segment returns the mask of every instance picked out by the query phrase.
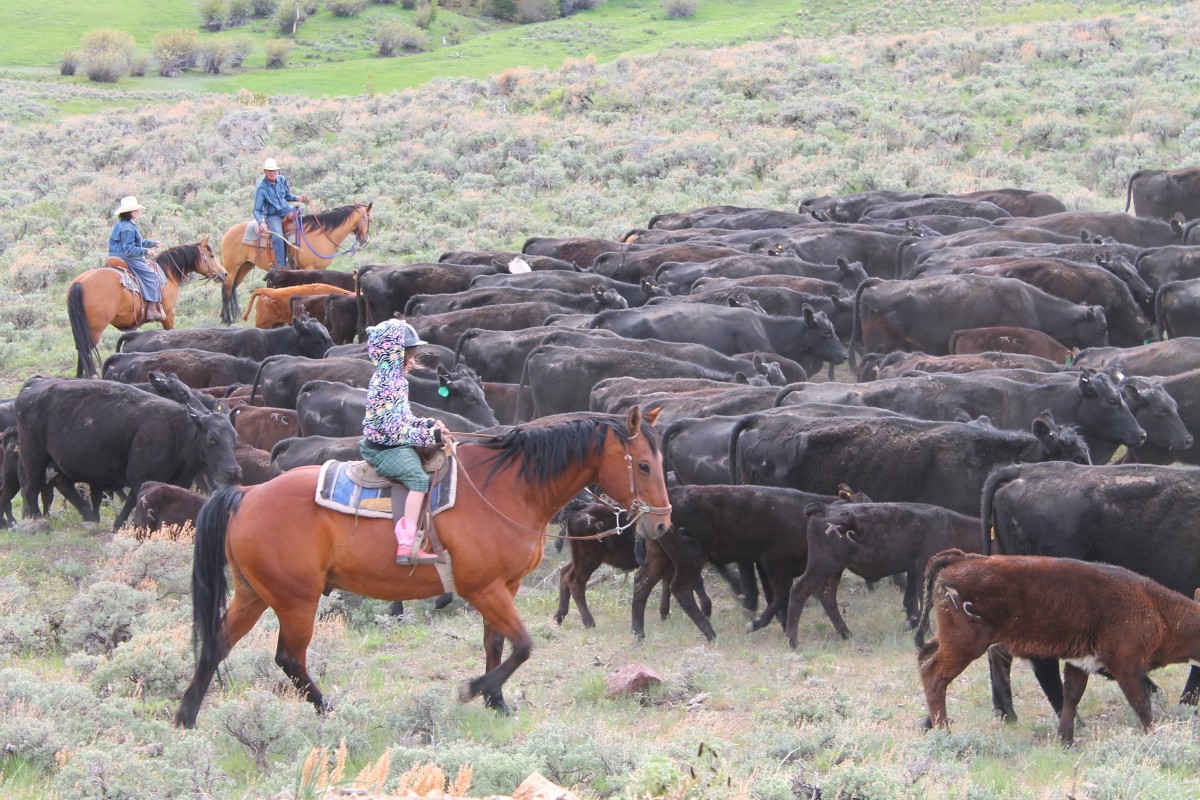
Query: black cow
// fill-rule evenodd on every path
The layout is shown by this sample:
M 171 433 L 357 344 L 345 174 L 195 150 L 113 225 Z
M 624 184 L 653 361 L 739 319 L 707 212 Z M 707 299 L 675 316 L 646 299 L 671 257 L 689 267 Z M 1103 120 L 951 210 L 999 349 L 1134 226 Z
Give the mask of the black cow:
M 962 199 L 991 202 L 1001 207 L 1013 216 L 1035 217 L 1059 213 L 1067 211 L 1067 207 L 1062 201 L 1050 194 L 1034 191 L 1006 188 L 993 190 L 984 190 L 948 196 Z
M 978 257 L 994 254 L 994 249 L 1017 248 L 1036 245 L 1043 246 L 1073 246 L 1082 244 L 1080 234 L 1062 234 L 1036 227 L 989 227 L 937 237 L 907 239 L 898 250 L 894 276 L 898 278 L 916 277 L 927 261 L 958 258 L 950 253 L 968 254 Z
M 1170 464 L 1178 462 L 1200 466 L 1200 451 L 1190 445 L 1194 432 L 1200 432 L 1200 370 L 1193 370 L 1176 375 L 1153 379 L 1150 383 L 1163 391 L 1172 402 L 1185 429 L 1182 438 L 1172 439 L 1169 431 L 1133 450 L 1132 458 L 1140 462 L 1155 464 Z M 1158 417 L 1169 419 L 1171 404 L 1167 402 L 1165 410 L 1154 407 L 1146 410 L 1146 414 Z M 1130 386 L 1142 387 L 1141 382 L 1128 377 L 1124 383 L 1127 393 Z M 1154 396 L 1148 392 L 1139 392 L 1149 398 Z
M 1074 364 L 1079 367 L 1099 370 L 1114 369 L 1126 375 L 1169 376 L 1200 368 L 1200 338 L 1183 337 L 1166 341 L 1158 341 L 1132 348 L 1099 347 L 1086 349 L 1075 355 Z
M 294 319 L 291 325 L 268 330 L 253 328 L 201 328 L 166 330 L 149 330 L 123 334 L 118 340 L 116 348 L 117 352 L 146 352 L 185 348 L 221 353 L 260 361 L 272 355 L 293 355 L 320 358 L 334 343 L 325 327 L 315 320 Z
M 1110 236 L 1119 242 L 1148 248 L 1182 244 L 1183 218 L 1173 218 L 1169 221 L 1134 217 L 1122 212 L 1097 212 L 1069 211 L 1062 213 L 1032 218 L 1011 217 L 994 220 L 993 225 L 998 227 L 1017 226 L 1032 226 L 1063 234 L 1077 234 L 1085 230 L 1094 235 Z
M 329 460 L 350 461 L 362 460 L 359 445 L 362 439 L 361 434 L 356 436 L 340 437 L 315 436 L 290 438 L 279 441 L 271 450 L 271 473 L 276 476 L 288 470 L 303 466 L 320 465 Z
M 548 302 L 574 311 L 591 313 L 612 308 L 628 308 L 629 304 L 622 295 L 612 289 L 605 290 L 595 285 L 589 292 L 577 293 L 557 290 L 499 285 L 495 286 L 482 286 L 455 293 L 435 295 L 416 295 L 410 299 L 405 309 L 405 316 L 429 315 L 502 304 L 526 302 Z
M 603 253 L 620 251 L 627 246 L 619 242 L 593 237 L 577 236 L 565 238 L 541 237 L 532 237 L 526 240 L 522 247 L 522 253 L 532 255 L 547 256 L 571 263 L 582 269 L 588 268 L 598 255 Z
M 512 275 L 502 274 L 480 276 L 472 280 L 470 288 L 508 286 L 517 288 L 538 289 L 550 289 L 570 293 L 580 294 L 594 292 L 598 290 L 604 292 L 613 291 L 622 296 L 631 307 L 643 305 L 653 295 L 646 290 L 651 286 L 647 283 L 625 283 L 591 273 L 575 273 L 552 271 Z
M 491 266 L 456 265 L 420 263 L 397 266 L 379 265 L 367 265 L 359 269 L 355 292 L 358 299 L 360 333 L 365 327 L 379 323 L 402 311 L 412 297 L 418 294 L 434 294 L 463 291 L 468 288 L 473 277 L 495 274 L 502 270 Z
M 681 297 L 668 296 L 651 299 L 647 305 L 654 306 L 672 303 L 698 303 L 753 308 L 752 302 L 764 313 L 775 316 L 798 317 L 803 315 L 805 305 L 815 311 L 824 313 L 829 317 L 842 340 L 848 340 L 853 322 L 853 303 L 850 297 L 838 294 L 828 295 L 816 295 L 795 291 L 788 288 L 728 285 L 696 290 L 694 286 L 692 293 Z
M 760 414 L 743 416 L 730 438 L 730 471 L 734 482 L 786 487 L 826 494 L 836 494 L 838 483 L 846 482 L 880 502 L 922 502 L 941 506 L 969 515 L 978 508 L 980 492 L 989 472 L 997 466 L 1014 462 L 1059 459 L 1090 463 L 1086 445 L 1072 428 L 1057 426 L 1048 414 L 1034 422 L 1031 433 L 952 422 L 938 422 L 900 418 L 856 418 L 826 419 Z
M 472 328 L 482 328 L 492 330 L 515 330 L 543 325 L 548 317 L 559 314 L 573 313 L 572 309 L 565 308 L 554 303 L 534 301 L 479 308 L 470 308 L 457 311 L 411 317 L 409 321 L 415 326 L 424 340 L 450 348 L 454 348 L 460 335 Z
M 37 516 L 34 500 L 45 484 L 46 468 L 52 465 L 70 481 L 90 483 L 94 490 L 131 489 L 128 498 L 115 521 L 114 530 L 119 529 L 133 509 L 140 486 L 149 479 L 187 487 L 203 471 L 217 486 L 237 482 L 241 475 L 232 451 L 237 436 L 227 417 L 220 413 L 201 414 L 191 407 L 150 395 L 135 388 L 109 382 L 47 379 L 34 378 L 26 383 L 16 399 L 22 466 L 26 475 L 22 490 L 26 516 Z M 73 490 L 64 494 L 88 521 L 99 521 L 97 516 Z
M 987 200 L 975 200 L 947 197 L 927 197 L 912 200 L 894 201 L 873 206 L 865 211 L 861 220 L 900 220 L 923 215 L 947 215 L 957 217 L 974 217 L 991 220 L 1012 216 L 1008 211 Z
M 1135 216 L 1169 220 L 1178 214 L 1189 220 L 1200 217 L 1200 166 L 1172 170 L 1158 170 L 1154 169 L 1140 170 L 1132 174 L 1128 182 L 1126 212 L 1133 206 Z
M 104 361 L 102 375 L 104 379 L 125 383 L 137 383 L 147 381 L 151 372 L 175 374 L 186 385 L 194 388 L 222 386 L 253 381 L 259 369 L 260 363 L 252 359 L 198 349 L 183 348 L 146 352 L 115 353 Z
M 861 340 L 865 352 L 889 352 L 895 350 L 919 350 L 931 355 L 948 355 L 950 337 L 956 331 L 982 327 L 1014 326 L 1040 330 L 1069 347 L 1107 346 L 1107 321 L 1104 308 L 1096 306 L 1081 306 L 1046 293 L 1026 283 L 1015 279 L 967 275 L 955 275 L 900 281 L 869 280 L 860 285 L 855 298 L 855 322 L 851 340 L 851 367 L 855 369 L 854 344 Z
M 367 390 L 322 380 L 307 382 L 301 389 L 295 401 L 299 436 L 315 436 L 344 437 L 362 433 Z M 460 375 L 456 378 L 448 378 L 448 386 L 456 386 L 449 397 L 443 398 L 437 393 L 438 379 L 419 381 L 410 378 L 410 387 L 415 394 L 410 396 L 414 415 L 439 419 L 451 430 L 472 432 L 498 423 L 486 403 L 481 405 L 483 394 L 477 380 Z M 477 415 L 485 412 L 489 421 L 485 422 L 448 410 L 448 406 L 473 410 Z M 430 395 L 441 404 L 436 407 L 425 404 L 414 395 Z M 464 398 L 461 390 L 471 393 L 469 398 Z
M 1173 281 L 1160 287 L 1155 298 L 1157 324 L 1162 335 L 1171 338 L 1200 336 L 1200 279 L 1185 281 Z
M 628 283 L 639 283 L 642 279 L 654 276 L 658 267 L 667 262 L 709 262 L 717 259 L 740 256 L 744 251 L 728 246 L 710 245 L 686 242 L 668 245 L 627 245 L 623 250 L 599 254 L 590 267 L 590 272 Z
M 883 407 L 919 418 L 947 421 L 954 420 L 961 410 L 971 417 L 986 415 L 1000 428 L 1025 430 L 1047 408 L 1059 424 L 1077 426 L 1092 450 L 1105 442 L 1132 447 L 1144 443 L 1147 435 L 1124 402 L 1122 393 L 1113 377 L 1103 373 L 1023 373 L 1017 371 L 1009 375 L 986 373 L 966 375 L 942 373 L 878 380 L 867 383 L 826 383 L 801 385 L 793 391 L 791 386 L 780 391 L 779 403 L 829 402 Z
M 251 394 L 252 404 L 260 386 L 264 405 L 280 408 L 295 408 L 295 401 L 301 387 L 311 380 L 324 380 L 340 382 L 350 386 L 365 388 L 376 370 L 370 361 L 356 358 L 342 357 L 316 359 L 288 356 L 276 356 L 264 360 L 255 376 Z
M 474 265 L 486 265 L 509 270 L 515 259 L 525 263 L 532 271 L 556 271 L 573 272 L 579 270 L 575 264 L 556 258 L 506 251 L 454 251 L 444 253 L 438 258 L 439 263 Z
M 921 352 L 896 351 L 888 354 L 870 353 L 864 356 L 858 376 L 859 381 L 864 383 L 878 379 L 900 377 L 910 372 L 968 374 L 975 372 L 1002 369 L 1020 369 L 1048 373 L 1063 372 L 1064 366 L 1045 358 L 1021 353 L 991 352 L 955 355 L 931 356 Z
M 325 305 L 325 311 L 324 324 L 334 345 L 344 345 L 353 342 L 359 330 L 358 312 L 358 297 L 335 295 L 328 298 Z
M 334 286 L 352 292 L 355 288 L 356 275 L 352 272 L 324 269 L 303 270 L 299 269 L 276 269 L 268 272 L 265 279 L 267 288 L 283 288 L 318 283 Z
M 1010 465 L 991 473 L 982 493 L 983 553 L 1051 556 L 1101 562 L 1126 567 L 1190 598 L 1200 586 L 1200 470 L 1139 465 L 1094 467 L 1051 463 Z M 994 707 L 1007 719 L 1015 720 L 1009 681 L 1011 656 L 990 652 Z M 1056 712 L 1062 709 L 1062 688 L 1055 661 L 1034 662 L 1035 673 Z M 1200 669 L 1193 668 L 1184 691 L 1184 701 L 1195 705 L 1200 694 Z
M 825 263 L 789 257 L 758 255 L 743 255 L 701 263 L 679 262 L 666 262 L 656 272 L 653 279 L 674 294 L 687 294 L 698 281 L 708 278 L 740 278 L 782 275 L 815 279 L 836 284 L 843 289 L 851 291 L 869 276 L 861 263 L 853 263 L 840 256 Z
M 1172 281 L 1200 278 L 1200 248 L 1192 246 L 1169 246 L 1144 250 L 1136 259 L 1135 264 L 1138 272 L 1152 288 L 1156 290 L 1163 285 Z
M 906 578 L 903 603 L 909 628 L 916 627 L 919 614 L 919 591 L 927 563 L 936 553 L 949 548 L 958 548 L 968 552 L 980 552 L 979 519 L 937 506 L 918 503 L 853 503 L 831 506 L 824 503 L 813 503 L 805 507 L 808 559 L 805 571 L 792 586 L 785 629 L 791 647 L 797 647 L 799 619 L 809 596 L 818 595 L 829 619 L 842 638 L 849 638 L 850 632 L 838 609 L 837 590 L 844 571 L 848 569 L 871 583 L 903 572 Z
M 919 199 L 922 195 L 918 193 L 883 190 L 875 190 L 853 194 L 840 196 L 824 196 L 805 199 L 799 204 L 799 211 L 817 218 L 838 222 L 858 222 L 866 211 L 874 206 L 889 202 Z
M 825 314 L 808 309 L 798 318 L 771 317 L 739 308 L 716 307 L 706 308 L 702 315 L 687 305 L 669 305 L 603 312 L 596 315 L 587 327 L 608 329 L 630 338 L 700 343 L 727 355 L 760 351 L 775 353 L 795 361 L 810 357 L 835 364 L 842 363 L 846 357 L 846 350 L 837 337 L 832 323 Z
M 1175 459 L 1195 461 L 1195 456 L 1188 457 L 1180 452 L 1191 448 L 1194 443 L 1194 437 L 1180 414 L 1179 403 L 1169 392 L 1162 380 L 1153 380 L 1138 376 L 1130 376 L 1122 379 L 1120 385 L 1126 404 L 1133 413 L 1139 424 L 1147 433 L 1146 443 L 1133 451 L 1133 457 L 1152 463 L 1170 463 Z M 1183 379 L 1175 382 L 1174 389 L 1183 392 L 1197 388 L 1200 384 Z M 1100 451 L 1093 454 L 1096 463 L 1107 463 L 1112 454 Z M 1189 403 L 1188 410 L 1191 424 L 1200 426 L 1200 420 Z M 1164 460 L 1161 454 L 1165 454 L 1168 460 Z
M 16 426 L 15 399 L 8 399 L 6 400 L 0 400 L 0 431 L 7 428 Z

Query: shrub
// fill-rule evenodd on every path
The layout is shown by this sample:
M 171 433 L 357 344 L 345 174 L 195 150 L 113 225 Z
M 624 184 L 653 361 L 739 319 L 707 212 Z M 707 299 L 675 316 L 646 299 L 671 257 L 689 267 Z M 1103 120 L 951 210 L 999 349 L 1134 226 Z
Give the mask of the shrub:
M 427 41 L 427 36 L 416 28 L 406 27 L 401 30 L 397 45 L 402 49 L 409 52 L 420 52 L 425 48 Z
M 436 18 L 437 12 L 437 1 L 430 3 L 422 3 L 416 10 L 413 15 L 413 23 L 423 29 L 428 30 Z
M 161 33 L 155 37 L 153 51 L 158 63 L 158 73 L 165 77 L 171 77 L 188 68 L 195 66 L 198 46 L 196 31 L 180 29 Z
M 273 753 L 293 752 L 301 736 L 295 723 L 295 703 L 286 703 L 272 693 L 260 690 L 251 690 L 245 694 L 245 699 L 226 702 L 214 710 L 214 716 L 222 727 L 235 739 L 249 749 L 260 772 L 266 772 L 269 756 Z
M 228 0 L 227 13 L 228 27 L 236 27 L 242 25 L 253 16 L 252 4 L 251 0 Z
M 249 36 L 242 35 L 232 40 L 229 58 L 229 65 L 234 68 L 240 68 L 243 64 L 245 59 L 254 49 L 254 40 Z
M 282 34 L 293 35 L 301 22 L 305 19 L 299 0 L 283 0 L 278 7 L 275 16 L 276 29 Z
M 129 71 L 132 76 L 140 77 L 145 75 L 149 67 L 150 58 L 145 52 L 137 52 L 129 61 Z
M 542 22 L 557 18 L 561 16 L 558 0 L 516 0 L 516 20 L 522 24 Z
M 689 18 L 695 16 L 699 4 L 699 0 L 663 0 L 663 7 L 669 19 Z
M 396 20 L 387 20 L 380 25 L 376 32 L 376 38 L 378 45 L 378 56 L 383 57 L 390 57 L 394 55 L 399 46 L 400 38 L 404 28 Z
M 401 7 L 407 10 L 411 10 L 415 9 L 417 4 L 417 0 L 401 0 Z
M 279 0 L 250 0 L 252 13 L 255 18 L 265 18 L 270 17 L 275 14 L 279 5 Z
M 515 20 L 517 13 L 517 0 L 490 0 L 490 15 L 500 19 L 509 20 Z
M 128 61 L 123 54 L 115 52 L 102 52 L 87 56 L 85 71 L 89 79 L 95 82 L 112 83 L 117 82 L 129 69 Z
M 78 69 L 81 57 L 79 50 L 70 49 L 64 52 L 60 60 L 60 74 L 64 76 L 71 76 L 75 75 Z
M 219 31 L 224 27 L 227 14 L 227 5 L 226 0 L 200 0 L 199 9 L 203 27 L 211 31 Z
M 326 0 L 326 6 L 335 17 L 343 18 L 355 16 L 362 12 L 366 8 L 367 0 Z
M 292 42 L 285 40 L 276 39 L 267 41 L 265 45 L 266 54 L 267 58 L 266 63 L 266 67 L 276 69 L 285 67 L 287 57 L 293 46 Z
M 224 40 L 211 40 L 204 43 L 200 49 L 200 61 L 205 72 L 209 74 L 218 75 L 229 58 L 233 48 L 231 43 Z
M 396 0 L 371 0 L 371 4 L 382 5 L 394 5 L 396 2 Z
M 560 0 L 560 4 L 561 12 L 564 17 L 580 11 L 596 9 L 605 1 L 603 0 Z
M 100 663 L 92 674 L 89 682 L 94 690 L 100 691 L 108 686 L 117 695 L 140 697 L 147 695 L 158 697 L 172 697 L 186 689 L 189 677 L 187 647 L 170 632 L 157 631 L 138 636 L 118 647 L 110 659 Z
M 80 649 L 90 653 L 110 653 L 121 643 L 131 638 L 133 621 L 143 614 L 149 605 L 153 596 L 123 584 L 109 581 L 99 581 L 78 594 L 67 610 L 62 623 L 63 643 L 69 650 Z

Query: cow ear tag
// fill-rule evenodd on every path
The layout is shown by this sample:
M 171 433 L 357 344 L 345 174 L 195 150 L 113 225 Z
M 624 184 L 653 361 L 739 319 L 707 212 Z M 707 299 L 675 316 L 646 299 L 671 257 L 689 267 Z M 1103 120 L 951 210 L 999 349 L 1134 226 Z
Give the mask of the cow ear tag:
M 437 391 L 440 396 L 444 398 L 449 396 L 450 392 L 447 386 L 440 386 Z

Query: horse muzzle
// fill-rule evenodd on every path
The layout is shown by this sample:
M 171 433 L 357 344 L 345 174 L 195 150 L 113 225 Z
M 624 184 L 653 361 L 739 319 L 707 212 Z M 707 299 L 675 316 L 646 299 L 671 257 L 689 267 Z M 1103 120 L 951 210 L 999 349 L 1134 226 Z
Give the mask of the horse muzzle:
M 636 531 L 645 539 L 657 541 L 671 528 L 671 519 L 669 513 L 663 514 L 646 513 L 639 517 L 636 523 Z

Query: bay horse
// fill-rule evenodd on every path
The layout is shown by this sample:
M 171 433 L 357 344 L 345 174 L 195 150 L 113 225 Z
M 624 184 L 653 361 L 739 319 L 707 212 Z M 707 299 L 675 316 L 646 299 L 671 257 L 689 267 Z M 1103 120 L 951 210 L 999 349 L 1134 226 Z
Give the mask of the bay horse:
M 617 511 L 646 536 L 659 537 L 670 527 L 670 507 L 664 479 L 659 435 L 652 426 L 657 415 L 634 407 L 627 416 L 578 413 L 546 417 L 478 442 L 456 445 L 459 468 L 456 503 L 436 516 L 438 534 L 452 558 L 454 591 L 474 606 L 484 619 L 485 673 L 462 684 L 458 698 L 465 702 L 482 695 L 487 706 L 507 714 L 502 684 L 529 658 L 532 642 L 513 601 L 523 578 L 540 563 L 551 517 L 587 485 L 597 482 Z M 434 597 L 446 591 L 434 565 L 402 566 L 394 564 L 395 540 L 391 520 L 359 518 L 318 506 L 313 502 L 319 466 L 293 469 L 262 485 L 224 488 L 207 501 L 197 517 L 193 569 L 193 645 L 197 652 L 195 673 L 176 714 L 176 725 L 194 727 L 200 704 L 220 663 L 269 606 L 279 619 L 279 633 L 275 661 L 320 714 L 330 707 L 305 667 L 320 595 L 334 588 L 369 597 L 392 601 Z M 232 602 L 226 607 L 226 564 L 235 587 Z M 502 661 L 505 639 L 511 643 L 511 654 Z
M 358 248 L 369 242 L 372 203 L 347 205 L 303 216 L 299 246 L 294 248 L 289 240 L 289 248 L 298 270 L 326 269 L 338 253 L 338 247 L 347 236 L 354 232 Z M 224 282 L 222 301 L 222 323 L 231 325 L 241 313 L 236 290 L 253 268 L 270 269 L 273 250 L 269 242 L 265 248 L 243 241 L 249 220 L 230 227 L 221 238 L 222 262 L 228 276 Z M 285 228 L 285 234 L 290 233 L 290 228 Z M 275 265 L 282 269 L 286 265 Z
M 97 268 L 84 271 L 71 282 L 67 294 L 68 317 L 78 357 L 76 377 L 93 377 L 97 375 L 96 363 L 99 359 L 98 344 L 104 330 L 109 324 L 121 331 L 133 330 L 138 326 L 145 304 L 140 295 L 122 286 L 120 273 L 115 268 Z M 163 330 L 171 330 L 174 325 L 174 311 L 180 286 L 192 272 L 221 283 L 227 279 L 206 236 L 197 243 L 177 246 L 163 251 L 154 259 L 165 275 L 167 282 L 162 288 Z

